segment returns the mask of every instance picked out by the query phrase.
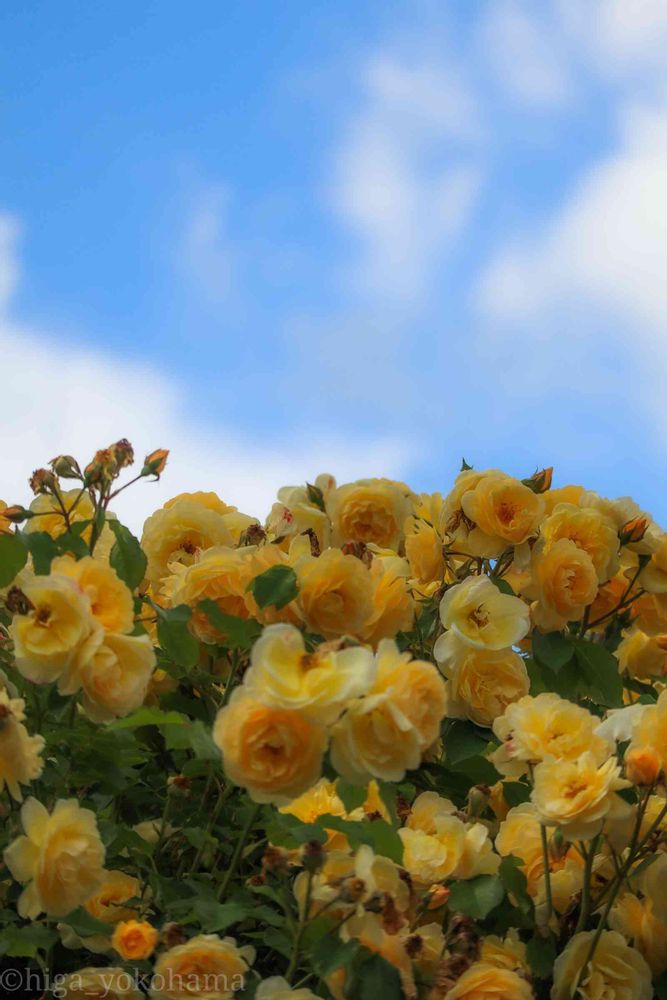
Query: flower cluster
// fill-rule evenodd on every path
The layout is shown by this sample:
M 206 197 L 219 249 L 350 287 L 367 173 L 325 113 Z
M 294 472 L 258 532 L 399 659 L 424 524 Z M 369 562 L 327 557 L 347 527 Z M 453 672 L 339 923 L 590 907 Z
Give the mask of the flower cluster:
M 0 502 L 0 801 L 4 869 L 0 876 L 0 967 L 56 973 L 60 998 L 255 1000 L 567 1000 L 646 1000 L 667 994 L 667 536 L 631 499 L 609 500 L 579 486 L 553 487 L 550 468 L 523 479 L 465 465 L 448 493 L 419 494 L 393 479 L 369 479 L 340 485 L 328 474 L 302 486 L 282 487 L 265 521 L 241 512 L 210 491 L 179 494 L 148 518 L 139 539 L 113 515 L 113 500 L 132 483 L 161 477 L 169 454 L 161 448 L 146 457 L 137 476 L 122 482 L 135 457 L 128 441 L 102 449 L 83 467 L 70 455 L 60 455 L 29 478 L 34 497 L 27 507 Z

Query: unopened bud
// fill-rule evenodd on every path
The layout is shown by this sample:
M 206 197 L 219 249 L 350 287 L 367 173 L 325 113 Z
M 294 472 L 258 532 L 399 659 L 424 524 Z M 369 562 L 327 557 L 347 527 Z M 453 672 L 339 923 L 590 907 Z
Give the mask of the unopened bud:
M 308 841 L 303 847 L 301 854 L 302 864 L 305 870 L 313 873 L 319 870 L 323 865 L 325 854 L 322 843 L 316 840 Z
M 475 819 L 484 813 L 491 800 L 490 787 L 485 785 L 476 785 L 471 788 L 468 794 L 468 804 L 467 815 L 469 820 Z
M 660 775 L 662 768 L 662 762 L 660 756 L 654 748 L 649 746 L 627 750 L 625 757 L 625 770 L 628 780 L 637 785 L 651 785 L 655 783 Z
M 161 943 L 164 944 L 165 948 L 170 949 L 186 942 L 187 937 L 181 925 L 175 922 L 168 922 L 163 926 L 160 937 Z
M 73 456 L 67 455 L 59 455 L 50 461 L 50 465 L 53 471 L 58 477 L 65 478 L 81 478 L 81 471 L 77 461 Z
M 271 845 L 266 850 L 262 859 L 262 867 L 265 872 L 270 872 L 274 874 L 286 874 L 288 870 L 289 857 L 286 851 L 282 848 Z
M 168 449 L 157 449 L 145 457 L 144 461 L 144 465 L 141 472 L 141 476 L 145 476 L 154 475 L 159 478 L 165 467 L 169 453 Z
M 643 539 L 649 526 L 649 522 L 647 518 L 642 516 L 638 516 L 625 523 L 621 528 L 619 532 L 619 537 L 621 545 L 626 545 L 639 542 Z
M 167 784 L 168 790 L 170 794 L 185 797 L 190 795 L 192 784 L 191 779 L 183 775 L 179 774 L 168 778 Z
M 85 476 L 86 484 L 90 486 L 103 486 L 111 482 L 118 472 L 118 468 L 112 448 L 98 450 L 92 460 L 85 468 Z
M 0 513 L 1 517 L 14 524 L 19 524 L 33 517 L 34 513 L 30 510 L 26 509 L 19 505 L 13 505 L 3 509 Z
M 427 910 L 435 910 L 440 908 L 446 904 L 450 895 L 450 890 L 444 886 L 439 885 L 437 886 L 433 886 L 430 892 L 427 905 Z
M 29 484 L 31 489 L 35 495 L 51 493 L 57 486 L 57 478 L 51 470 L 42 468 L 35 470 L 29 480 Z
M 530 477 L 522 480 L 522 483 L 530 488 L 534 493 L 539 494 L 543 493 L 551 488 L 553 473 L 553 467 L 547 467 L 547 468 L 537 471 Z

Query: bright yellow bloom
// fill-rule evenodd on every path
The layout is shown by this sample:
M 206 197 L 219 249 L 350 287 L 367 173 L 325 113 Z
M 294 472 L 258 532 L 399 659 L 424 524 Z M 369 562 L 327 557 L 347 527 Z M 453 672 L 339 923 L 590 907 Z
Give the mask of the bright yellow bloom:
M 326 748 L 327 736 L 325 728 L 296 711 L 264 705 L 248 695 L 242 688 L 237 688 L 227 706 L 219 711 L 212 735 L 222 753 L 225 771 L 230 780 L 246 788 L 253 801 L 283 804 L 301 794 L 321 776 L 322 757 Z
M 380 642 L 376 656 L 377 674 L 371 694 L 387 694 L 416 730 L 421 748 L 425 750 L 437 739 L 446 710 L 446 699 L 445 684 L 433 664 L 424 660 L 414 660 L 408 652 L 400 652 L 394 640 L 386 639 Z
M 281 807 L 279 811 L 286 814 L 294 815 L 304 823 L 314 823 L 321 815 L 329 815 L 345 817 L 346 813 L 344 806 L 336 791 L 336 783 L 322 778 L 300 795 Z M 327 830 L 328 835 L 326 845 L 327 851 L 347 849 L 348 845 L 347 837 L 342 833 L 332 830 Z
M 24 831 L 4 852 L 5 863 L 16 880 L 27 885 L 18 901 L 19 915 L 32 920 L 44 912 L 51 916 L 64 916 L 86 901 L 103 880 L 104 847 L 100 838 L 94 813 L 79 806 L 76 799 L 58 800 L 51 815 L 35 798 L 28 798 L 21 810 L 21 818 Z
M 534 993 L 527 980 L 515 971 L 482 961 L 477 961 L 456 981 L 454 986 L 446 994 L 446 1000 L 533 1000 Z
M 223 641 L 224 637 L 209 620 L 205 613 L 197 608 L 198 603 L 207 599 L 214 601 L 223 613 L 243 618 L 249 618 L 247 586 L 250 581 L 251 566 L 249 549 L 235 549 L 228 546 L 214 546 L 199 555 L 186 567 L 176 567 L 174 575 L 167 583 L 165 590 L 173 607 L 184 603 L 193 609 L 189 625 L 195 636 L 203 642 L 214 643 Z
M 586 1000 L 651 1000 L 653 993 L 651 982 L 651 970 L 639 952 L 628 945 L 617 931 L 603 931 L 601 935 L 592 960 L 579 985 L 578 995 Z M 595 931 L 577 933 L 567 944 L 554 963 L 554 983 L 551 993 L 551 1000 L 570 1000 L 573 996 L 573 987 L 587 959 Z
M 372 607 L 370 614 L 365 624 L 361 638 L 375 648 L 382 639 L 393 639 L 399 631 L 409 631 L 413 625 L 415 613 L 415 602 L 408 585 L 409 566 L 405 560 L 395 556 L 386 557 L 376 556 L 371 563 L 370 572 L 373 584 Z
M 472 646 L 495 650 L 504 649 L 517 643 L 526 636 L 530 627 L 530 618 L 528 606 L 519 598 L 502 593 L 488 577 L 482 575 L 469 577 L 448 589 L 439 605 L 442 624 L 464 642 Z
M 141 884 L 138 879 L 119 870 L 111 870 L 102 873 L 102 882 L 93 894 L 85 901 L 84 906 L 90 915 L 101 922 L 113 925 L 121 921 L 126 921 L 133 918 L 135 911 L 130 907 L 124 905 L 128 900 L 141 895 Z
M 590 555 L 568 538 L 560 538 L 550 546 L 544 547 L 538 543 L 533 551 L 532 567 L 533 587 L 532 594 L 538 602 L 533 611 L 534 622 L 545 631 L 561 629 L 569 622 L 582 620 L 586 607 L 594 602 L 598 589 L 597 572 Z
M 351 702 L 345 713 L 332 729 L 331 760 L 336 771 L 347 780 L 356 783 L 365 783 L 372 777 L 388 781 L 401 781 L 407 771 L 417 767 L 421 759 L 421 749 L 419 735 L 413 724 L 388 693 L 378 693 Z
M 616 792 L 630 786 L 629 782 L 620 777 L 621 770 L 614 757 L 599 766 L 593 753 L 585 752 L 574 761 L 549 758 L 537 765 L 534 771 L 534 785 L 531 798 L 538 811 L 541 822 L 559 827 L 564 837 L 569 840 L 590 840 L 599 832 L 605 819 L 622 818 L 629 813 L 631 808 Z
M 350 647 L 337 651 L 324 645 L 312 652 L 307 652 L 302 633 L 293 626 L 277 624 L 267 627 L 252 649 L 251 666 L 244 679 L 245 690 L 249 695 L 266 704 L 288 709 L 299 710 L 315 720 L 330 724 L 339 716 L 346 702 L 367 692 L 375 680 L 376 666 L 372 653 L 364 647 Z
M 83 691 L 83 705 L 88 717 L 97 722 L 107 722 L 113 719 L 126 716 L 143 704 L 156 662 L 156 656 L 149 637 L 145 635 L 130 636 L 110 633 L 80 668 L 79 674 Z
M 356 636 L 361 635 L 373 609 L 373 578 L 364 563 L 354 555 L 348 555 L 337 549 L 328 549 L 319 557 L 307 556 L 297 561 L 294 568 L 297 574 L 299 590 L 297 601 L 307 627 L 312 631 L 327 638 L 336 638 L 346 634 Z
M 226 514 L 190 497 L 176 499 L 150 516 L 145 523 L 141 543 L 148 560 L 146 577 L 149 583 L 157 592 L 162 582 L 168 575 L 173 564 L 191 565 L 197 554 L 214 546 L 228 546 L 233 544 L 233 535 L 226 521 Z
M 141 961 L 147 959 L 153 952 L 157 943 L 159 935 L 158 931 L 149 922 L 132 919 L 127 921 L 122 921 L 117 924 L 111 939 L 113 947 L 124 961 Z
M 76 560 L 69 556 L 55 558 L 51 565 L 51 573 L 66 576 L 73 580 L 79 589 L 88 599 L 92 616 L 107 632 L 127 633 L 132 630 L 134 622 L 134 611 L 132 594 L 110 565 L 89 556 Z
M 655 705 L 647 705 L 643 712 L 638 713 L 634 721 L 632 733 L 632 739 L 628 750 L 651 748 L 656 752 L 660 767 L 667 772 L 667 690 L 663 690 L 660 695 Z
M 44 738 L 40 735 L 30 736 L 24 724 L 25 716 L 25 703 L 22 699 L 10 698 L 6 689 L 0 687 L 0 793 L 6 787 L 14 800 L 19 802 L 23 800 L 21 785 L 26 785 L 42 775 L 43 763 L 40 756 L 45 744 Z
M 201 934 L 161 954 L 156 961 L 149 994 L 152 1000 L 231 1000 L 236 992 L 243 988 L 246 975 L 254 960 L 255 949 L 247 945 L 239 947 L 232 937 L 221 938 L 212 934 Z
M 521 544 L 537 534 L 540 522 L 544 514 L 544 499 L 521 482 L 503 473 L 490 471 L 484 475 L 472 489 L 464 493 L 461 499 L 461 507 L 465 515 L 475 526 L 468 536 L 469 552 L 486 557 L 496 557 L 507 547 Z
M 654 976 L 660 975 L 667 967 L 667 925 L 661 920 L 657 919 L 653 911 L 653 905 L 650 899 L 640 899 L 628 891 L 618 899 L 609 915 L 609 924 L 611 929 L 623 934 L 627 941 L 633 944 L 649 965 Z
M 405 526 L 405 551 L 410 567 L 411 575 L 417 583 L 423 585 L 439 583 L 444 579 L 445 567 L 443 549 L 443 539 L 440 533 L 443 514 L 443 497 L 438 493 L 421 495 L 415 505 L 414 513 L 408 517 Z
M 590 556 L 596 571 L 599 583 L 604 583 L 616 574 L 619 564 L 620 544 L 616 526 L 611 517 L 592 507 L 581 508 L 567 502 L 556 506 L 551 514 L 546 518 L 541 527 L 541 536 L 547 549 L 561 539 L 569 539 Z
M 511 927 L 503 939 L 494 935 L 489 935 L 482 940 L 480 956 L 481 962 L 486 962 L 499 968 L 505 968 L 530 974 L 530 969 L 527 959 L 527 947 L 520 939 L 516 929 Z
M 641 572 L 639 576 L 639 585 L 645 590 L 650 593 L 662 594 L 667 593 L 667 533 L 662 533 L 659 542 L 648 563 Z
M 412 509 L 410 491 L 402 484 L 384 479 L 367 479 L 337 487 L 327 498 L 326 507 L 333 526 L 333 542 L 337 545 L 347 542 L 360 542 L 398 551 L 403 538 L 403 526 Z
M 619 669 L 622 673 L 627 670 L 631 677 L 641 680 L 647 680 L 664 677 L 667 672 L 667 643 L 664 637 L 649 636 L 636 627 L 625 632 L 621 642 L 616 650 L 615 654 L 619 662 Z
M 57 538 L 68 530 L 62 508 L 57 499 L 51 494 L 40 494 L 34 498 L 30 505 L 30 510 L 36 515 L 26 522 L 25 528 L 26 532 L 46 532 L 53 538 Z M 75 488 L 67 491 L 60 491 L 60 498 L 63 506 L 67 512 L 70 525 L 92 520 L 94 513 L 93 503 L 87 491 L 82 493 L 80 488 Z M 89 526 L 84 532 L 84 538 L 89 539 L 91 530 Z
M 144 994 L 136 987 L 134 978 L 123 969 L 110 967 L 98 968 L 87 967 L 63 977 L 57 988 L 59 1000 L 145 1000 Z
M 446 633 L 436 642 L 434 653 L 439 666 L 447 680 L 447 717 L 466 718 L 481 726 L 491 726 L 495 719 L 503 713 L 508 705 L 528 694 L 529 680 L 524 660 L 510 648 L 502 650 L 486 650 L 470 646 L 462 642 L 452 633 Z

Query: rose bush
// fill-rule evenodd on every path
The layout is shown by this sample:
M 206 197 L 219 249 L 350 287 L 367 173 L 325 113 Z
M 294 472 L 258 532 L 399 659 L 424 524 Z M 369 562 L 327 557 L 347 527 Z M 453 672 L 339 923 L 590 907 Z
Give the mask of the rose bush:
M 182 493 L 148 518 L 139 540 L 113 514 L 114 498 L 130 484 L 162 476 L 168 452 L 152 452 L 134 478 L 122 481 L 135 456 L 128 441 L 118 441 L 82 468 L 72 456 L 60 455 L 29 479 L 35 497 L 27 507 L 0 501 L 0 959 L 60 997 L 295 1000 L 520 1000 L 574 997 L 611 1000 L 667 996 L 667 534 L 630 499 L 608 500 L 579 486 L 552 487 L 549 468 L 520 481 L 498 470 L 463 469 L 447 493 L 416 494 L 404 483 L 375 478 L 340 485 L 327 474 L 306 485 L 282 487 L 264 523 L 209 492 Z

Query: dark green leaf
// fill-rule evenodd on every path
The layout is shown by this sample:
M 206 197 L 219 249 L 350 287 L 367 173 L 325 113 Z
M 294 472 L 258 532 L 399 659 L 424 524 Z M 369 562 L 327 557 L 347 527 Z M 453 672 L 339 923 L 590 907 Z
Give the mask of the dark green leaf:
M 576 659 L 587 688 L 586 693 L 599 698 L 603 705 L 610 707 L 620 707 L 623 702 L 623 684 L 617 659 L 607 650 L 603 646 L 583 640 L 577 640 L 576 647 Z
M 279 609 L 287 605 L 297 596 L 298 588 L 296 573 L 292 567 L 284 565 L 277 565 L 271 567 L 253 579 L 249 585 L 248 589 L 253 595 L 260 608 L 274 606 Z
M 338 795 L 343 803 L 345 810 L 349 813 L 363 805 L 367 796 L 367 786 L 354 785 L 339 779 L 336 785 L 336 790 Z
M 161 648 L 168 657 L 179 666 L 186 668 L 191 668 L 198 662 L 200 653 L 199 643 L 189 630 L 187 622 L 191 616 L 191 610 L 182 605 L 174 609 L 171 609 L 158 617 L 157 628 L 158 640 Z
M 503 858 L 499 868 L 499 875 L 507 893 L 512 895 L 517 907 L 524 913 L 531 913 L 533 909 L 533 902 L 527 891 L 527 880 L 522 868 L 523 864 L 522 860 L 511 855 Z
M 74 932 L 82 938 L 89 937 L 96 935 L 102 935 L 109 936 L 110 930 L 109 925 L 92 917 L 90 913 L 83 907 L 79 907 L 65 917 L 61 918 L 63 923 L 71 927 Z
M 572 644 L 566 636 L 560 632 L 543 633 L 538 630 L 534 630 L 532 638 L 533 653 L 538 662 L 547 667 L 556 674 L 572 659 L 574 652 Z
M 556 957 L 556 950 L 554 942 L 551 938 L 534 937 L 527 944 L 527 957 L 529 965 L 534 976 L 539 979 L 549 979 L 553 973 L 553 967 Z
M 313 484 L 307 483 L 306 488 L 308 499 L 311 503 L 323 511 L 325 510 L 324 496 L 322 490 Z
M 108 523 L 115 536 L 116 540 L 111 550 L 109 561 L 119 577 L 133 590 L 143 581 L 146 572 L 147 560 L 138 540 L 127 528 L 114 519 L 110 518 Z
M 339 937 L 332 934 L 324 938 L 312 951 L 312 960 L 319 976 L 323 978 L 328 976 L 343 966 L 350 967 L 352 962 L 360 947 L 359 942 L 355 940 L 344 941 Z
M 16 576 L 25 565 L 28 557 L 28 552 L 20 536 L 14 533 L 9 534 L 1 533 L 0 538 L 0 587 L 7 587 L 12 583 Z
M 124 718 L 116 720 L 108 724 L 108 730 L 136 729 L 140 727 L 153 725 L 158 726 L 191 725 L 191 721 L 186 716 L 176 712 L 166 712 L 156 707 L 142 707 L 132 714 Z
M 501 903 L 505 895 L 505 890 L 499 877 L 494 875 L 480 875 L 473 879 L 454 882 L 450 887 L 450 894 L 447 906 L 453 912 L 459 912 L 477 919 L 483 919 L 497 906 Z
M 355 963 L 354 973 L 345 989 L 345 997 L 354 1000 L 404 1000 L 405 996 L 401 983 L 400 976 L 397 969 L 378 953 L 372 953 Z
M 207 617 L 212 626 L 224 636 L 225 644 L 228 648 L 246 650 L 250 649 L 261 633 L 262 628 L 255 618 L 245 619 L 224 613 L 212 599 L 206 599 L 198 603 L 198 609 L 202 611 Z
M 520 782 L 503 782 L 503 796 L 505 800 L 510 807 L 515 807 L 529 800 L 530 796 L 530 788 L 527 784 Z
M 58 555 L 60 551 L 59 547 L 55 540 L 46 532 L 25 532 L 22 537 L 24 542 L 32 557 L 34 570 L 37 575 L 47 575 L 50 571 L 52 561 Z
M 488 744 L 488 733 L 480 729 L 470 722 L 462 720 L 453 720 L 449 725 L 443 736 L 443 741 L 445 749 L 445 760 L 449 766 L 470 758 L 478 756 L 483 754 Z

